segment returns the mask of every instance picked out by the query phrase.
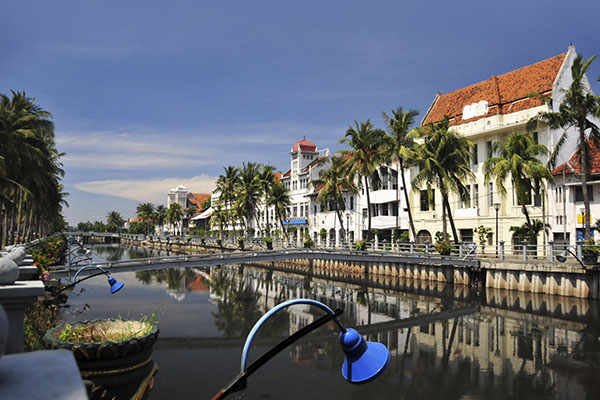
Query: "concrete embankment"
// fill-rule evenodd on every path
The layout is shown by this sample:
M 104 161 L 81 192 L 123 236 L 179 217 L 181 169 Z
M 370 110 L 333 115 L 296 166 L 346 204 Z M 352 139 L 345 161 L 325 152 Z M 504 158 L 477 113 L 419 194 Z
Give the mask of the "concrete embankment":
M 546 260 L 534 260 L 526 261 L 489 259 L 473 260 L 466 260 L 455 257 L 444 257 L 419 253 L 411 254 L 386 252 L 365 253 L 348 252 L 348 254 L 338 252 L 329 254 L 321 259 L 311 257 L 280 261 L 274 261 L 274 265 L 291 269 L 298 268 L 315 268 L 359 275 L 384 276 L 397 277 L 402 279 L 458 285 L 475 286 L 498 289 L 514 290 L 523 292 L 596 299 L 600 299 L 600 271 L 599 267 L 585 268 L 579 264 L 554 262 Z M 239 251 L 238 248 L 205 244 L 193 241 L 155 241 L 125 238 L 122 243 L 157 249 L 198 253 L 202 252 L 213 253 Z M 252 251 L 264 250 L 264 248 L 245 248 Z

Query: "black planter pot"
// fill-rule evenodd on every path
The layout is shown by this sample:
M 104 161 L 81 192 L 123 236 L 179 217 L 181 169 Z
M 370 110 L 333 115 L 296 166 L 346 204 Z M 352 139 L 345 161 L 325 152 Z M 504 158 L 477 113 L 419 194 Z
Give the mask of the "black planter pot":
M 266 243 L 265 241 L 268 250 L 272 250 L 273 249 L 273 245 L 272 241 L 267 241 Z
M 584 250 L 582 253 L 583 258 L 582 260 L 585 265 L 593 265 L 597 264 L 598 260 L 598 253 Z
M 44 339 L 51 349 L 66 349 L 72 352 L 78 365 L 82 379 L 86 382 L 89 399 L 130 399 L 135 396 L 142 398 L 149 393 L 153 385 L 153 378 L 159 369 L 152 359 L 152 351 L 159 334 L 158 326 L 154 325 L 149 333 L 139 338 L 131 338 L 116 342 L 106 340 L 98 343 L 82 342 L 71 343 L 58 339 L 60 332 L 65 328 L 65 323 L 46 332 Z M 81 321 L 70 323 L 74 327 L 99 322 L 124 322 L 113 320 L 94 320 L 92 321 Z

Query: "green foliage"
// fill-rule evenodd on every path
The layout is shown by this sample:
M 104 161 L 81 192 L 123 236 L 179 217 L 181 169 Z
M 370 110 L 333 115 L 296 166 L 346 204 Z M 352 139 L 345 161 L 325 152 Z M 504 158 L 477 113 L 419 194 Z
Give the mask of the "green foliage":
M 315 246 L 315 243 L 313 239 L 309 238 L 308 238 L 304 240 L 303 245 L 304 243 L 304 248 L 311 248 Z
M 450 255 L 452 248 L 452 247 L 449 242 L 445 241 L 441 240 L 443 241 L 437 241 L 434 247 L 439 254 L 443 255 Z
M 145 317 L 138 321 L 127 321 L 123 320 L 111 321 L 95 321 L 83 324 L 72 325 L 67 323 L 59 334 L 57 339 L 71 343 L 81 342 L 94 343 L 102 342 L 106 340 L 110 341 L 117 342 L 129 339 L 142 337 L 148 334 L 156 323 L 155 317 L 149 318 Z M 114 323 L 119 323 L 119 329 L 109 329 Z
M 24 341 L 23 344 L 25 352 L 43 350 L 48 349 L 43 339 L 45 332 L 58 324 L 60 319 L 60 309 L 56 301 L 46 298 L 36 302 L 26 309 L 23 324 Z
M 273 242 L 273 238 L 269 237 L 264 237 L 266 238 L 263 238 L 264 243 L 271 243 Z
M 33 265 L 37 267 L 40 275 L 42 275 L 46 273 L 48 267 L 62 264 L 64 263 L 67 246 L 67 240 L 64 235 L 60 235 L 43 240 L 37 243 L 30 250 L 34 261 Z
M 354 249 L 359 251 L 363 251 L 366 250 L 367 241 L 363 240 L 362 240 L 354 243 Z
M 326 239 L 327 235 L 327 230 L 325 228 L 321 228 L 318 234 L 322 242 L 323 241 Z
M 478 227 L 473 229 L 473 232 L 478 235 L 478 238 L 480 246 L 484 249 L 487 241 L 488 234 L 492 233 L 492 228 L 486 227 L 482 225 Z
M 600 241 L 596 242 L 592 239 L 588 240 L 586 240 L 583 245 L 582 250 L 585 254 L 586 253 L 600 254 Z

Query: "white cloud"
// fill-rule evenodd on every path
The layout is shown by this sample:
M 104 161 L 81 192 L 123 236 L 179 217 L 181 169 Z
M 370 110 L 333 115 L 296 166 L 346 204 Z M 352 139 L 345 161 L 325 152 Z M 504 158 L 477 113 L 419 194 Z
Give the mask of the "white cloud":
M 140 180 L 127 179 L 125 180 L 114 179 L 83 182 L 74 185 L 76 188 L 89 193 L 106 195 L 120 197 L 141 202 L 149 202 L 161 204 L 166 203 L 166 195 L 169 190 L 179 185 L 185 185 L 189 191 L 197 193 L 209 193 L 214 190 L 216 178 L 204 174 L 190 178 L 181 178 L 177 177 L 167 178 L 159 178 Z

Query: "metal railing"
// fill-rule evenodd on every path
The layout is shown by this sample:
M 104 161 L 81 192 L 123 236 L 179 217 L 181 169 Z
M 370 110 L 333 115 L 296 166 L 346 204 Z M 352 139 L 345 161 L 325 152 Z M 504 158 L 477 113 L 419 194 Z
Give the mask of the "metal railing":
M 431 243 L 399 242 L 376 241 L 364 242 L 353 242 L 345 241 L 337 242 L 318 238 L 311 247 L 319 249 L 352 250 L 362 250 L 372 252 L 394 253 L 411 255 L 424 254 L 450 255 L 466 259 L 470 258 L 527 261 L 540 260 L 555 261 L 557 255 L 571 255 L 581 260 L 583 242 L 578 242 L 575 246 L 562 243 L 555 243 L 551 241 L 545 245 L 537 244 L 531 244 L 526 241 L 519 244 L 510 244 L 500 240 L 499 245 L 479 244 L 471 242 L 451 243 L 445 247 Z M 182 245 L 221 247 L 232 249 L 240 249 L 242 242 L 245 249 L 267 249 L 267 244 L 263 237 L 233 236 L 225 236 L 221 238 L 214 236 L 207 237 L 193 236 L 171 236 L 165 237 L 127 234 L 122 234 L 123 238 Z M 270 238 L 273 249 L 292 249 L 305 247 L 304 240 L 277 238 Z

